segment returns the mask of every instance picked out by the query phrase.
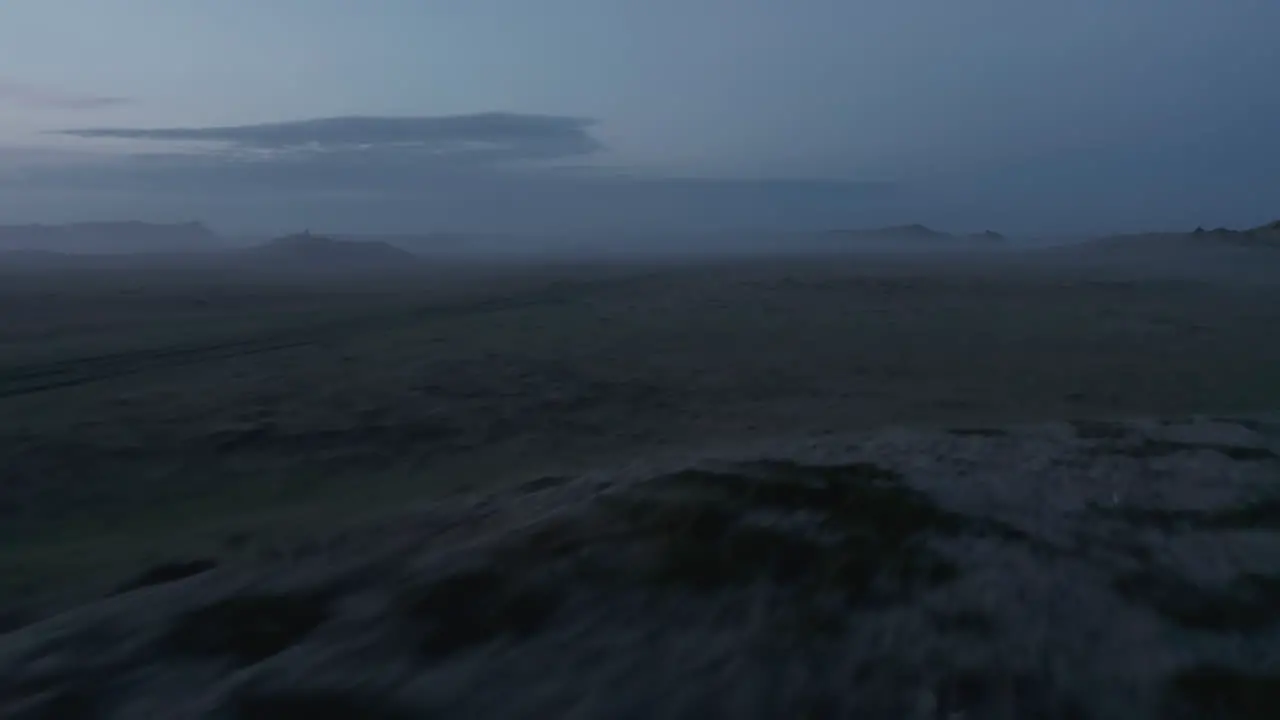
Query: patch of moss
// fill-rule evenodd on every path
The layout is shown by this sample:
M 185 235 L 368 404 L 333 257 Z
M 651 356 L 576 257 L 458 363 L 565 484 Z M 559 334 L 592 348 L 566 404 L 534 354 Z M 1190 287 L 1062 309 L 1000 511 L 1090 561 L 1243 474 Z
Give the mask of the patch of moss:
M 328 599 L 317 595 L 299 594 L 249 595 L 229 598 L 185 614 L 161 637 L 160 644 L 164 650 L 184 655 L 232 659 L 243 664 L 253 664 L 277 654 L 298 643 L 329 617 Z
M 735 516 L 745 512 L 806 513 L 817 519 L 824 528 L 839 532 L 875 535 L 887 543 L 897 543 L 925 533 L 955 534 L 965 528 L 965 519 L 940 508 L 927 496 L 903 483 L 900 473 L 869 463 L 855 463 L 844 465 L 804 465 L 788 461 L 761 461 L 742 465 L 738 472 L 685 471 L 661 478 L 655 482 L 697 493 L 708 501 L 717 500 L 726 511 Z
M 739 466 L 736 472 L 689 470 L 653 480 L 649 496 L 638 492 L 609 505 L 618 522 L 651 551 L 650 579 L 700 592 L 765 581 L 811 592 L 832 591 L 858 604 L 894 599 L 953 580 L 958 568 L 928 547 L 928 536 L 961 532 L 965 527 L 964 519 L 939 508 L 921 493 L 901 483 L 898 473 L 870 464 L 811 466 L 781 461 L 765 461 Z M 778 517 L 798 515 L 807 528 L 786 527 Z
M 1090 513 L 1132 524 L 1146 526 L 1166 531 L 1189 529 L 1201 526 L 1205 520 L 1205 512 L 1197 510 L 1146 508 L 1127 506 L 1110 507 L 1096 503 L 1090 503 Z
M 401 599 L 402 609 L 425 628 L 420 648 L 427 656 L 442 657 L 504 637 L 520 639 L 532 635 L 548 624 L 559 608 L 561 598 L 549 589 L 517 580 L 512 572 L 505 572 L 499 567 L 464 570 L 415 588 Z
M 1149 526 L 1168 531 L 1196 529 L 1233 530 L 1271 530 L 1280 529 L 1280 497 L 1262 497 L 1234 505 L 1206 510 L 1138 508 L 1134 507 L 1112 508 L 1094 507 L 1094 512 L 1114 517 L 1131 523 Z
M 519 492 L 526 493 L 536 493 L 560 487 L 570 482 L 571 478 L 560 476 L 543 476 L 521 483 L 517 488 Z
M 56 690 L 42 698 L 25 713 L 16 717 L 31 720 L 97 720 L 109 717 L 109 709 L 106 698 L 99 688 L 85 685 Z
M 111 680 L 100 673 L 76 669 L 44 672 L 31 676 L 0 679 L 0 715 L 31 720 L 94 720 L 109 717 L 116 699 L 111 686 Z
M 784 584 L 796 583 L 811 576 L 819 570 L 818 565 L 824 550 L 819 544 L 793 534 L 764 527 L 727 526 L 717 529 L 713 520 L 707 524 L 694 523 L 686 527 L 687 532 L 669 534 L 658 539 L 657 561 L 652 569 L 652 578 L 660 582 L 701 590 L 712 590 L 738 584 L 745 584 L 757 579 L 765 579 Z
M 992 671 L 965 670 L 948 674 L 934 686 L 936 716 L 941 718 L 964 717 L 998 717 L 1039 718 L 1058 720 L 1082 720 L 1087 716 L 1079 703 L 1053 688 L 1050 683 L 1029 674 Z
M 147 587 L 174 582 L 210 571 L 217 567 L 217 563 L 214 559 L 203 558 L 187 561 L 176 561 L 153 566 L 136 577 L 117 588 L 114 594 L 120 594 Z
M 1245 672 L 1218 665 L 1199 665 L 1176 673 L 1167 682 L 1165 690 L 1165 706 L 1163 716 L 1173 719 L 1228 718 L 1235 720 L 1269 720 L 1280 717 L 1280 673 Z
M 1208 513 L 1204 521 L 1208 527 L 1222 529 L 1280 529 L 1280 497 L 1258 498 L 1249 502 Z
M 984 428 L 977 427 L 973 428 L 953 428 L 946 431 L 950 434 L 962 437 L 978 437 L 987 438 L 1004 437 L 1009 435 L 1008 431 L 998 428 Z
M 1200 447 L 1226 456 L 1234 460 L 1245 461 L 1255 461 L 1280 460 L 1280 455 L 1268 448 L 1260 447 L 1219 444 L 1201 445 Z
M 272 692 L 258 691 L 242 694 L 233 701 L 232 716 L 237 720 L 407 720 L 432 717 L 432 715 L 409 710 L 392 704 L 382 699 L 351 691 L 325 690 L 289 690 Z
M 958 609 L 935 613 L 931 617 L 935 625 L 941 632 L 978 637 L 991 637 L 996 631 L 997 627 L 995 618 L 988 613 L 982 611 L 970 609 Z
M 1146 605 L 1167 619 L 1185 628 L 1213 632 L 1244 632 L 1268 628 L 1280 621 L 1280 575 L 1243 574 L 1224 587 L 1209 588 L 1193 583 L 1170 572 L 1149 570 L 1121 575 L 1114 580 L 1113 588 L 1129 601 Z
M 1088 420 L 1077 420 L 1070 423 L 1075 430 L 1078 437 L 1091 440 L 1117 440 L 1129 437 L 1131 433 L 1131 429 L 1120 423 L 1115 422 Z
M 1275 425 L 1254 419 L 1245 418 L 1215 417 L 1211 419 L 1215 422 L 1226 424 L 1233 424 L 1256 433 L 1265 433 Z
M 8 608 L 0 608 L 0 636 L 23 627 L 33 620 L 34 614 L 27 608 L 19 606 Z
M 1141 459 L 1164 457 L 1184 452 L 1207 451 L 1217 453 L 1238 461 L 1262 461 L 1280 459 L 1280 456 L 1268 448 L 1227 444 L 1197 443 L 1164 440 L 1146 439 L 1139 443 L 1110 445 L 1105 452 Z

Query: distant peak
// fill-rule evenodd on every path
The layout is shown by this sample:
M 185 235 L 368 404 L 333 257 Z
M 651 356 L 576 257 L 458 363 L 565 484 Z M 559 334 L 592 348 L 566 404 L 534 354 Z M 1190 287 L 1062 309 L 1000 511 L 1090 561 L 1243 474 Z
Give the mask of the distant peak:
M 310 230 L 307 229 L 300 232 L 287 235 L 276 238 L 270 241 L 270 244 L 281 245 L 317 246 L 335 244 L 339 241 L 332 238 L 320 235 L 313 235 Z
M 884 230 L 890 233 L 917 236 L 939 236 L 945 234 L 934 230 L 922 224 L 916 223 L 889 227 Z
M 971 237 L 994 241 L 999 240 L 1005 240 L 1006 238 L 1004 235 L 998 232 L 989 229 L 980 233 L 972 235 Z
M 300 232 L 275 238 L 258 247 L 258 251 L 271 256 L 324 262 L 349 263 L 401 263 L 417 258 L 411 253 L 382 241 L 366 241 L 334 238 L 328 236 L 313 234 L 308 228 Z

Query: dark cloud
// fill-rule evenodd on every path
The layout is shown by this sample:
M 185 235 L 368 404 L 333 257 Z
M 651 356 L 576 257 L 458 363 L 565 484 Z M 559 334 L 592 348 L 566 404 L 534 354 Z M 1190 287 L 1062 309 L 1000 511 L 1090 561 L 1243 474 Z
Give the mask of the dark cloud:
M 600 143 L 588 132 L 594 121 L 585 118 L 495 112 L 478 114 L 428 117 L 386 117 L 354 116 L 232 126 L 163 128 L 95 128 L 60 130 L 58 134 L 89 138 L 222 143 L 232 149 L 300 153 L 345 153 L 368 157 L 382 151 L 445 158 L 464 158 L 470 162 L 491 162 L 553 159 L 587 155 L 602 149 Z
M 350 117 L 227 127 L 63 130 L 70 136 L 155 141 L 154 151 L 129 155 L 72 152 L 60 159 L 0 158 L 0 213 L 50 219 L 77 208 L 81 216 L 195 217 L 242 226 L 299 224 L 372 231 L 439 229 L 552 230 L 566 228 L 737 228 L 814 229 L 920 223 L 956 230 L 997 229 L 1009 233 L 1117 231 L 1164 227 L 1257 225 L 1272 218 L 1280 184 L 1271 108 L 1255 103 L 1261 113 L 1243 113 L 1223 121 L 1221 129 L 1192 140 L 1161 138 L 1035 155 L 1019 162 L 883 183 L 645 177 L 617 168 L 568 163 L 600 151 L 591 121 L 573 117 L 498 113 L 426 118 Z M 212 149 L 174 146 L 169 141 L 216 143 Z
M 487 216 L 484 199 L 528 197 L 531 188 L 606 182 L 610 173 L 598 169 L 566 167 L 565 161 L 595 153 L 603 147 L 590 133 L 593 120 L 564 116 L 500 113 L 435 117 L 342 117 L 223 127 L 165 128 L 97 128 L 56 131 L 73 137 L 158 141 L 156 151 L 125 155 L 72 168 L 47 166 L 27 173 L 29 187 L 57 187 L 69 192 L 99 193 L 103 187 L 126 188 L 136 196 L 247 199 L 271 198 L 272 203 L 331 201 L 335 198 L 423 207 L 429 203 L 449 205 L 447 214 L 472 213 L 480 220 Z M 216 143 L 212 149 L 175 148 L 170 142 Z
M 282 229 L 306 225 L 353 232 L 409 232 L 440 229 L 521 232 L 610 229 L 821 228 L 869 222 L 865 213 L 883 201 L 890 188 L 866 183 L 640 177 L 611 168 L 519 163 L 482 162 L 448 153 L 405 152 L 396 145 L 384 144 L 360 149 L 331 147 L 324 151 L 246 153 L 181 151 L 115 156 L 72 153 L 57 162 L 30 163 L 19 182 L 6 183 L 0 175 L 0 214 L 28 221 L 94 217 L 201 218 L 220 226 Z M 533 155 L 527 149 L 500 155 L 502 160 Z
M 131 103 L 128 98 L 91 95 L 72 93 L 34 86 L 27 84 L 0 78 L 0 104 L 10 104 L 30 107 L 75 110 L 89 110 L 106 108 Z

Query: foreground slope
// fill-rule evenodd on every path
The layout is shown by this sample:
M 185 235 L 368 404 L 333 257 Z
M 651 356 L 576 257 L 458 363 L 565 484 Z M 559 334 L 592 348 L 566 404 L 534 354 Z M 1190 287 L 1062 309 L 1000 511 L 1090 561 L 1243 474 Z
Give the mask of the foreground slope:
M 158 568 L 111 599 L 0 637 L 0 715 L 25 717 L 398 718 L 624 717 L 1121 718 L 1275 717 L 1280 698 L 1280 416 L 883 431 L 723 447 L 576 478 L 543 477 L 490 496 L 436 503 L 393 523 L 309 544 L 287 562 L 213 569 L 197 562 Z

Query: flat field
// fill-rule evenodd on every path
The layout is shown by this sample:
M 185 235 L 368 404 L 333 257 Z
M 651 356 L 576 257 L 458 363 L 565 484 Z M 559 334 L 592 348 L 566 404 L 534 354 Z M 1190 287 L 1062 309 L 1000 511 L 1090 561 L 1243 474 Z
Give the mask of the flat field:
M 1218 263 L 1067 250 L 1017 256 L 785 258 L 462 264 L 360 276 L 137 270 L 4 274 L 0 291 L 0 716 L 136 718 L 680 717 L 1059 718 L 1274 718 L 1280 709 L 1280 274 L 1270 251 Z
M 210 552 L 267 547 L 282 535 L 329 527 L 446 494 L 627 463 L 672 450 L 899 425 L 944 426 L 1089 417 L 1244 412 L 1280 408 L 1280 285 L 1117 274 L 912 259 L 792 259 L 686 262 L 470 265 L 384 276 L 316 278 L 126 271 L 11 275 L 0 279 L 0 570 L 8 593 L 26 593 L 71 578 L 109 580 L 133 565 L 189 548 Z

